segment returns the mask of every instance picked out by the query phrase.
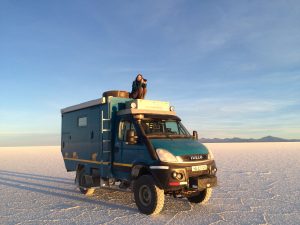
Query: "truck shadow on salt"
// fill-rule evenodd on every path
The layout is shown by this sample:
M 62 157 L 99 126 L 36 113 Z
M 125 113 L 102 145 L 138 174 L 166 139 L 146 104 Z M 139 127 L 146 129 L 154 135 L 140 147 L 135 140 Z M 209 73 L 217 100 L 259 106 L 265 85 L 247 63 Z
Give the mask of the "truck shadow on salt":
M 13 172 L 10 172 L 5 175 L 0 171 L 0 185 L 17 189 L 33 192 L 45 195 L 57 197 L 66 199 L 74 201 L 78 201 L 93 204 L 99 205 L 110 208 L 116 208 L 124 210 L 131 211 L 135 213 L 139 211 L 137 209 L 126 206 L 99 200 L 98 198 L 92 200 L 92 197 L 88 197 L 83 195 L 78 196 L 74 194 L 81 194 L 77 190 L 70 188 L 66 188 L 48 185 L 26 181 L 21 180 L 17 180 L 20 177 L 18 173 L 14 175 Z M 25 176 L 26 179 L 31 179 L 36 177 Z M 70 192 L 70 194 L 62 193 L 56 191 Z M 9 175 L 12 179 L 4 177 Z M 59 185 L 60 182 L 61 181 L 56 181 Z M 51 182 L 55 182 L 52 179 Z M 40 181 L 45 181 L 44 179 Z M 14 179 L 13 178 L 18 178 Z
M 1 177 L 2 182 L 3 181 L 6 181 L 16 183 L 22 185 L 22 187 L 26 187 L 23 185 L 28 185 L 35 186 L 43 188 L 48 188 L 54 190 L 54 189 L 57 190 L 69 192 L 75 193 L 75 190 L 71 190 L 66 188 L 62 188 L 60 187 L 47 185 L 35 183 L 24 181 L 12 179 L 6 178 Z
M 68 199 L 74 201 L 78 201 L 116 209 L 116 208 L 129 211 L 133 213 L 138 213 L 138 209 L 135 207 L 132 193 L 107 189 L 101 189 L 97 190 L 93 196 L 87 196 L 81 195 L 79 191 L 73 187 L 74 183 L 73 179 L 69 179 L 33 174 L 16 172 L 10 171 L 0 170 L 0 185 L 37 193 L 45 195 L 58 197 Z M 163 209 L 162 214 L 167 213 L 175 213 L 181 211 L 187 211 L 191 210 L 191 206 L 183 199 L 174 199 L 170 197 L 166 197 L 164 211 Z M 50 183 L 53 185 L 48 185 L 45 181 Z M 39 181 L 44 183 L 36 183 Z M 24 179 L 26 180 L 19 180 Z
M 44 175 L 35 174 L 25 173 L 9 171 L 4 170 L 0 170 L 0 175 L 4 175 L 11 176 L 11 175 L 15 177 L 24 178 L 28 178 L 32 180 L 38 180 L 42 181 L 57 182 L 67 184 L 74 184 L 74 181 L 71 179 L 59 177 L 48 176 Z

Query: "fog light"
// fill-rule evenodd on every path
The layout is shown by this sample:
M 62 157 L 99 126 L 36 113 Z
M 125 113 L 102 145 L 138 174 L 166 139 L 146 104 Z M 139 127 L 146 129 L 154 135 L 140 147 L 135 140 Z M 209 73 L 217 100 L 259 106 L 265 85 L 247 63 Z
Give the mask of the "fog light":
M 214 168 L 213 170 L 213 174 L 216 174 L 217 170 L 217 168 Z
M 177 177 L 177 172 L 174 171 L 172 174 L 172 176 L 175 180 Z
M 176 179 L 177 178 L 179 180 L 181 180 L 183 178 L 183 174 L 181 173 L 177 173 Z
M 213 175 L 215 175 L 217 171 L 217 168 L 211 168 L 211 172 L 209 172 Z

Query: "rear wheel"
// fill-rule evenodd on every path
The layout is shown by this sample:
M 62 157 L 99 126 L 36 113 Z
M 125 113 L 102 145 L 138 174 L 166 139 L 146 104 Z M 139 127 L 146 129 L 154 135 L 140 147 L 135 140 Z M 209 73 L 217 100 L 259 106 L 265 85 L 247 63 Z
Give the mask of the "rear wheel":
M 90 188 L 86 187 L 86 181 L 84 175 L 85 175 L 84 168 L 83 168 L 79 170 L 78 169 L 76 177 L 78 186 L 81 193 L 84 193 L 82 194 L 89 196 L 87 195 L 91 195 L 93 194 L 95 190 L 94 188 Z
M 202 191 L 200 191 L 188 197 L 187 198 L 189 202 L 194 203 L 199 203 L 204 204 L 208 202 L 212 194 L 212 188 L 207 188 Z
M 137 179 L 134 184 L 134 196 L 136 204 L 140 212 L 141 212 L 148 215 L 153 214 L 159 214 L 162 209 L 164 205 L 164 191 L 156 186 L 153 179 L 150 175 L 143 175 Z

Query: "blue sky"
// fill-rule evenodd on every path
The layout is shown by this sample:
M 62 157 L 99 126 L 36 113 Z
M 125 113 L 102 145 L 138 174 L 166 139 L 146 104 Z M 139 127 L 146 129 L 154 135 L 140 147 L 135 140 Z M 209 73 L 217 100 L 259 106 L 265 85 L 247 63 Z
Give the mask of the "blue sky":
M 169 100 L 176 108 L 185 125 L 191 130 L 198 130 L 200 137 L 260 137 L 270 135 L 288 138 L 300 138 L 300 1 L 138 1 L 28 1 L 0 0 L 0 142 L 4 145 L 12 145 L 20 143 L 33 144 L 59 144 L 60 126 L 60 109 L 64 107 L 100 97 L 103 91 L 113 89 L 130 90 L 132 81 L 138 73 L 142 73 L 149 81 L 147 99 Z

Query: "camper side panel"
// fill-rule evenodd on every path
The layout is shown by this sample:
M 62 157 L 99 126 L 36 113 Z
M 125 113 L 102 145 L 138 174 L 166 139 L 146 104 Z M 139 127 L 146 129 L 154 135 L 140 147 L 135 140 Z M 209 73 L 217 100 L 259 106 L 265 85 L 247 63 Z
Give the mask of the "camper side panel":
M 78 164 L 83 164 L 88 163 L 83 160 L 93 161 L 97 161 L 99 159 L 101 150 L 100 147 L 100 105 L 90 107 L 62 114 L 62 131 L 61 150 L 64 158 L 65 164 L 67 171 L 72 171 L 76 170 Z

